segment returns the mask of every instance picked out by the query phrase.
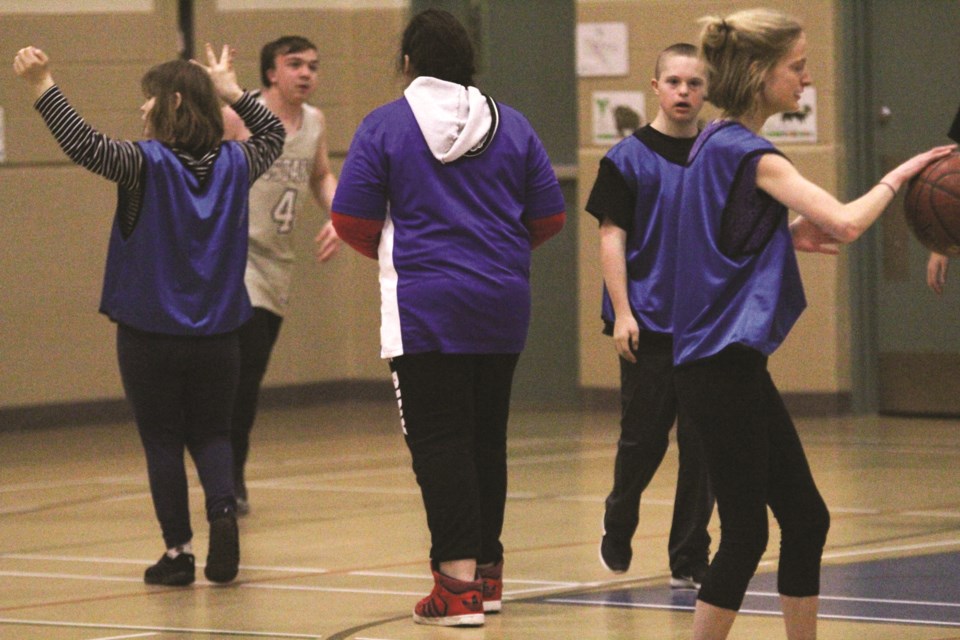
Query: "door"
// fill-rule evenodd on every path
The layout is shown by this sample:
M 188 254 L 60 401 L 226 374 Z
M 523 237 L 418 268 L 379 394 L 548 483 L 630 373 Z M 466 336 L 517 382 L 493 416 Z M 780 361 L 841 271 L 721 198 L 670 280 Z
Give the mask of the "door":
M 944 293 L 940 298 L 925 286 L 925 270 L 929 254 L 910 233 L 902 215 L 903 188 L 872 236 L 878 248 L 873 257 L 876 280 L 877 409 L 885 413 L 930 414 L 960 414 L 960 259 L 953 260 Z M 874 0 L 867 3 L 863 23 L 867 31 L 869 76 L 860 80 L 873 85 L 867 113 L 877 169 L 873 180 L 906 158 L 929 147 L 950 142 L 946 135 L 960 102 L 960 0 Z

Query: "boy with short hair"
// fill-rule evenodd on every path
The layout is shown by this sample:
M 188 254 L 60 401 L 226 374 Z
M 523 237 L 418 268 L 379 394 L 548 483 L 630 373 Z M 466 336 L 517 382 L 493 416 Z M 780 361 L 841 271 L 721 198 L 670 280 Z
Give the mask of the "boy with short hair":
M 250 509 L 245 480 L 245 468 L 261 384 L 288 305 L 295 260 L 293 232 L 304 201 L 309 192 L 328 214 L 337 184 L 328 155 L 326 123 L 321 110 L 306 103 L 318 86 L 318 53 L 315 44 L 301 36 L 283 36 L 264 45 L 261 51 L 260 69 L 262 86 L 257 99 L 284 122 L 286 136 L 283 153 L 250 190 L 250 236 L 245 282 L 254 310 L 254 317 L 242 327 L 240 335 L 241 351 L 240 383 L 233 412 L 232 441 L 234 452 L 234 479 L 239 514 L 244 516 Z M 341 241 L 328 220 L 315 238 L 317 260 L 324 263 L 337 252 Z M 225 112 L 225 139 L 245 140 L 250 134 L 237 116 L 227 108 Z
M 621 432 L 617 449 L 613 487 L 605 502 L 604 533 L 600 548 L 601 561 L 611 572 L 624 573 L 632 561 L 631 541 L 638 524 L 640 498 L 662 460 L 669 444 L 669 432 L 678 414 L 672 366 L 672 303 L 674 294 L 675 234 L 680 178 L 689 153 L 699 133 L 697 117 L 705 99 L 705 74 L 695 46 L 680 42 L 663 50 L 657 59 L 652 86 L 660 105 L 655 120 L 614 146 L 601 161 L 598 176 L 585 208 L 600 221 L 604 333 L 612 336 L 619 356 L 621 379 Z M 698 438 L 680 414 L 677 436 L 681 456 L 669 547 L 672 588 L 697 588 L 708 564 L 710 538 L 706 529 L 714 507 Z

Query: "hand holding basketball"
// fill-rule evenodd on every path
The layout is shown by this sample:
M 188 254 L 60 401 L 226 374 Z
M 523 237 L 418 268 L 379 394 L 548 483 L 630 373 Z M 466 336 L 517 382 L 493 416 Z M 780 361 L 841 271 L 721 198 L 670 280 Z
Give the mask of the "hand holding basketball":
M 960 153 L 954 152 L 939 157 L 925 167 L 909 182 L 904 204 L 904 210 L 908 224 L 916 237 L 925 247 L 936 253 L 946 255 L 960 255 Z
M 906 182 L 912 178 L 938 159 L 942 158 L 953 152 L 957 146 L 956 144 L 937 146 L 915 156 L 906 161 L 891 171 L 883 178 L 881 182 L 886 182 L 898 189 Z
M 45 91 L 54 84 L 49 69 L 49 58 L 41 49 L 31 46 L 19 50 L 14 60 L 13 69 L 17 76 L 24 78 L 33 88 L 38 97 Z

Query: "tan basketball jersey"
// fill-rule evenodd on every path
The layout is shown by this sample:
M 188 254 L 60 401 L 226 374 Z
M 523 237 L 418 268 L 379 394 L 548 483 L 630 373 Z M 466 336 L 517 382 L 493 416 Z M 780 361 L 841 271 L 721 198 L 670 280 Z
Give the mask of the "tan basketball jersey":
M 250 191 L 250 218 L 249 249 L 245 281 L 253 306 L 265 308 L 279 315 L 283 315 L 288 304 L 295 259 L 295 252 L 293 232 L 297 226 L 303 200 L 311 196 L 309 181 L 313 171 L 319 139 L 322 131 L 316 108 L 304 104 L 303 123 L 295 134 L 287 136 L 282 154 L 268 171 L 254 183 Z

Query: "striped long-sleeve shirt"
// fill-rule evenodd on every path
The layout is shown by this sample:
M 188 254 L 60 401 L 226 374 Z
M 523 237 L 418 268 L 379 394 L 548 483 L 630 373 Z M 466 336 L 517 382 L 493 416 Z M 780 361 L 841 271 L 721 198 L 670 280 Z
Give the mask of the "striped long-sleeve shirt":
M 120 199 L 127 204 L 119 213 L 121 231 L 125 238 L 131 234 L 138 220 L 142 193 L 142 170 L 144 159 L 138 145 L 132 141 L 114 140 L 94 129 L 82 119 L 57 86 L 53 86 L 45 92 L 34 105 L 62 149 L 72 161 L 96 174 L 118 183 L 126 193 Z M 232 107 L 252 134 L 249 139 L 240 143 L 248 163 L 251 184 L 267 171 L 282 151 L 285 138 L 285 130 L 280 120 L 246 91 Z M 198 159 L 183 150 L 172 149 L 186 166 L 202 183 L 210 173 L 219 152 L 219 146 Z

